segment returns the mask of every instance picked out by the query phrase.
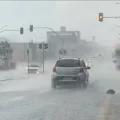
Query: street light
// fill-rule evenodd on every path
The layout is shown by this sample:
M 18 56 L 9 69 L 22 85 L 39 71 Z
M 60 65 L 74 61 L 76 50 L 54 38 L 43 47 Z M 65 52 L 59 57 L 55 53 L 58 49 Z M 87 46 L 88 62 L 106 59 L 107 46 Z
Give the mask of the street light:
M 18 31 L 17 32 L 21 30 L 8 29 L 4 29 L 6 30 L 1 30 L 0 33 L 4 32 L 7 31 L 5 32 L 12 31 L 10 32 L 14 31 Z
M 0 30 L 1 30 L 5 27 L 7 27 L 7 25 L 5 25 L 1 27 Z
M 0 30 L 1 30 L 6 27 L 8 26 L 6 25 L 5 25 L 1 27 Z

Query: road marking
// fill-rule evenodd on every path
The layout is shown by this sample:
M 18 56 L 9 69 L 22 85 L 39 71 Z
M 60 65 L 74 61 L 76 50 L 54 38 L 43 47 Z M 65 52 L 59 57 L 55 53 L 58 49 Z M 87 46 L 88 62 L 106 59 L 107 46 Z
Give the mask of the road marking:
M 16 97 L 8 101 L 14 101 L 21 100 L 25 97 L 23 96 L 18 96 L 20 97 Z
M 112 95 L 106 95 L 104 102 L 102 105 L 101 107 L 100 105 L 100 112 L 96 119 L 97 120 L 108 120 L 109 115 L 108 117 L 108 115 L 110 104 L 111 99 Z
M 20 97 L 15 97 L 11 99 L 2 101 L 0 101 L 0 104 L 5 105 L 10 104 L 8 103 L 13 102 L 23 100 L 24 96 L 18 96 Z

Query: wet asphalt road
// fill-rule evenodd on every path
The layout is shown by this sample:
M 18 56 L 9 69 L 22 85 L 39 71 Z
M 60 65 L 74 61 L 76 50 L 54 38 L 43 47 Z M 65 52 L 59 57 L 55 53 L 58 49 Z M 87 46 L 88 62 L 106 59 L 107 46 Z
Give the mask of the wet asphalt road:
M 120 89 L 119 84 L 120 84 L 119 77 L 120 77 L 119 72 L 116 72 L 114 66 L 112 62 L 105 62 L 101 63 L 95 63 L 90 71 L 90 84 L 87 89 L 80 89 L 70 85 L 64 85 L 53 91 L 50 87 L 50 75 L 49 71 L 46 75 L 39 76 L 41 77 L 41 81 L 35 80 L 29 80 L 31 81 L 26 80 L 22 80 L 22 82 L 18 81 L 12 81 L 12 85 L 11 82 L 1 82 L 0 103 L 0 120 L 64 120 L 96 120 L 96 118 L 99 114 L 99 109 L 105 98 L 105 92 L 108 88 L 112 88 L 116 89 L 119 93 Z M 40 77 L 36 77 L 37 80 Z M 19 88 L 20 89 L 15 89 L 15 88 Z M 23 86 L 25 87 L 20 87 Z

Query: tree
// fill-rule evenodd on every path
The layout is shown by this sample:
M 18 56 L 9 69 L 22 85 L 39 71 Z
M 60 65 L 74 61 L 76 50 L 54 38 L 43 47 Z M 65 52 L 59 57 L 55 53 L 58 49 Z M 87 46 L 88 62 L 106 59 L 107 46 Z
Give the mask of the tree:
M 7 41 L 3 42 L 4 41 L 0 42 L 0 56 L 3 56 L 1 57 L 5 59 L 3 60 L 7 59 L 7 55 L 11 53 L 12 55 L 13 51 L 10 45 Z

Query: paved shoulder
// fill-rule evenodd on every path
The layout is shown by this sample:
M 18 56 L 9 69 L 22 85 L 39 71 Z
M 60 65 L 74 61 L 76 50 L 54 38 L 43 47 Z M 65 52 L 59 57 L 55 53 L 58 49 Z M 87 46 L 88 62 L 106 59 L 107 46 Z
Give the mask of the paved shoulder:
M 120 94 L 117 94 L 115 95 L 111 98 L 109 110 L 108 115 L 108 120 L 119 120 L 120 118 Z

